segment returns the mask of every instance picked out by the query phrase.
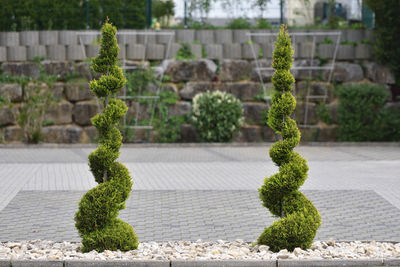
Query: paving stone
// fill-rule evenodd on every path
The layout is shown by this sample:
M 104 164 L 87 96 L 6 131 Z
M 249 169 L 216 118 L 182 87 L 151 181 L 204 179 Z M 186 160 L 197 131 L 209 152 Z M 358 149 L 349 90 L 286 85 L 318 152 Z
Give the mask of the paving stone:
M 121 218 L 132 224 L 143 241 L 182 239 L 193 240 L 200 238 L 212 240 L 217 237 L 229 240 L 239 238 L 252 241 L 258 237 L 262 228 L 274 221 L 267 210 L 260 205 L 256 189 L 261 185 L 265 175 L 270 175 L 278 171 L 268 157 L 268 147 L 263 144 L 257 147 L 189 147 L 185 148 L 165 147 L 151 148 L 139 147 L 122 149 L 121 158 L 133 175 L 134 189 L 125 209 L 121 213 Z M 397 146 L 349 146 L 319 147 L 301 146 L 295 149 L 309 161 L 310 173 L 302 190 L 319 209 L 324 222 L 316 238 L 323 241 L 332 237 L 338 240 L 358 240 L 399 241 L 400 231 L 399 227 L 400 189 L 398 184 L 400 152 Z M 79 240 L 74 227 L 73 215 L 77 209 L 77 203 L 84 191 L 94 186 L 95 182 L 86 164 L 87 156 L 94 148 L 56 149 L 12 149 L 2 148 L 0 155 L 0 180 L 2 184 L 0 191 L 0 205 L 7 206 L 0 214 L 0 240 L 41 239 Z M 22 164 L 30 162 L 35 164 Z
M 250 242 L 256 239 L 264 227 L 271 224 L 274 219 L 261 204 L 255 205 L 259 200 L 257 191 L 231 190 L 222 191 L 210 190 L 147 190 L 143 191 L 134 190 L 128 200 L 126 209 L 121 211 L 121 218 L 131 224 L 136 230 L 142 241 L 155 241 L 180 240 L 185 232 L 190 241 L 200 238 L 204 240 L 216 240 L 220 239 L 233 240 L 240 238 Z M 373 238 L 387 230 L 400 236 L 400 227 L 397 222 L 400 218 L 400 210 L 391 205 L 376 193 L 370 190 L 304 190 L 305 195 L 313 202 L 320 212 L 324 223 L 319 230 L 316 239 L 321 240 L 326 240 L 332 237 L 338 240 L 364 240 L 372 234 L 366 230 L 372 230 Z M 16 231 L 11 236 L 17 240 L 36 239 L 49 239 L 61 241 L 62 237 L 70 235 L 69 241 L 75 241 L 80 240 L 74 227 L 73 215 L 77 209 L 78 202 L 84 192 L 80 191 L 21 191 L 0 214 L 0 240 L 10 240 L 10 232 Z M 344 232 L 332 232 L 328 226 L 332 224 L 340 226 Z M 216 235 L 213 228 L 220 227 L 228 231 Z M 20 218 L 20 224 L 11 224 L 12 218 Z M 11 225 L 11 228 L 4 229 L 4 225 Z M 188 210 L 192 211 L 195 216 L 190 216 Z M 153 239 L 148 238 L 150 232 Z M 182 216 L 175 216 L 181 212 Z M 189 215 L 192 220 L 187 220 Z M 370 201 L 375 204 L 371 206 Z

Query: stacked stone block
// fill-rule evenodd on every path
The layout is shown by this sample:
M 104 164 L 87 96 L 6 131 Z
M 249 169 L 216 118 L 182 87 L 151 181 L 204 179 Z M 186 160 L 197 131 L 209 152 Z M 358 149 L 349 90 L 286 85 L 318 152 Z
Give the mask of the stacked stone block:
M 272 33 L 268 30 L 202 30 L 180 29 L 178 30 L 164 30 L 159 33 L 171 32 L 175 35 L 145 35 L 143 30 L 121 30 L 117 37 L 120 50 L 119 60 L 130 59 L 161 60 L 174 56 L 179 42 L 192 44 L 197 58 L 202 58 L 201 49 L 205 49 L 208 59 L 254 59 L 250 44 L 254 45 L 257 58 L 261 49 L 265 58 L 271 58 L 275 39 L 275 36 L 263 36 L 257 35 L 249 38 L 249 33 Z M 59 60 L 78 61 L 95 56 L 98 51 L 98 45 L 99 31 L 77 31 L 65 30 L 63 31 L 40 31 L 0 32 L 0 62 L 11 61 L 23 61 L 30 60 L 36 57 L 42 57 L 52 60 Z M 337 56 L 337 60 L 372 60 L 371 46 L 364 40 L 373 41 L 373 36 L 370 30 L 343 30 L 341 40 L 351 44 L 344 44 L 340 46 Z M 295 58 L 311 58 L 312 36 L 295 36 Z M 325 44 L 326 37 L 335 41 L 333 36 L 315 36 L 316 44 L 314 55 L 332 60 L 335 44 Z M 166 54 L 170 40 L 172 45 L 170 49 L 172 53 Z M 133 52 L 134 47 L 145 46 Z M 294 30 L 291 32 L 302 32 L 305 30 Z M 150 33 L 158 33 L 151 30 Z

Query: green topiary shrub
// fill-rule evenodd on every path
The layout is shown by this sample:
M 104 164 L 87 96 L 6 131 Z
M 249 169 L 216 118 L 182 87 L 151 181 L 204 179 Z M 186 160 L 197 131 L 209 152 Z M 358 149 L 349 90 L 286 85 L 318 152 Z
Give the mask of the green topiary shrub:
M 117 57 L 119 50 L 115 36 L 116 28 L 106 21 L 102 28 L 101 48 L 99 56 L 92 61 L 92 70 L 103 75 L 99 79 L 90 81 L 90 87 L 97 97 L 104 101 L 104 111 L 91 119 L 99 134 L 99 147 L 89 155 L 89 165 L 96 181 L 99 185 L 85 193 L 79 204 L 79 209 L 75 216 L 76 227 L 82 239 L 83 246 L 82 251 L 87 252 L 93 250 L 100 252 L 106 250 L 119 250 L 124 251 L 136 249 L 138 245 L 138 239 L 132 227 L 117 218 L 119 211 L 125 207 L 125 202 L 131 191 L 132 182 L 128 169 L 122 164 L 115 161 L 119 155 L 119 150 L 122 144 L 122 137 L 120 132 L 116 127 L 127 110 L 125 103 L 112 97 L 127 82 L 122 71 L 117 65 Z
M 400 110 L 393 107 L 389 108 L 383 107 L 390 97 L 389 92 L 384 86 L 373 84 L 347 84 L 338 88 L 337 95 L 340 101 L 338 106 L 339 140 L 342 141 L 400 141 Z
M 310 247 L 321 223 L 321 218 L 319 212 L 313 205 L 298 189 L 304 182 L 307 176 L 308 168 L 306 160 L 292 150 L 300 143 L 300 133 L 294 120 L 289 117 L 294 110 L 296 105 L 295 99 L 291 93 L 292 87 L 295 81 L 290 71 L 292 65 L 294 52 L 291 46 L 291 40 L 286 30 L 286 26 L 283 25 L 278 35 L 273 56 L 273 61 L 272 66 L 276 70 L 272 80 L 276 92 L 272 100 L 272 104 L 268 114 L 268 124 L 282 139 L 274 144 L 269 153 L 272 159 L 279 167 L 279 173 L 275 174 L 270 177 L 265 178 L 264 184 L 259 190 L 259 194 L 264 206 L 268 208 L 273 215 L 281 217 L 281 219 L 275 222 L 269 227 L 265 229 L 258 239 L 259 244 L 268 245 L 272 251 L 276 252 L 282 249 L 286 249 L 291 251 L 298 247 L 305 249 Z
M 239 131 L 244 119 L 243 118 L 243 109 L 241 101 L 232 95 L 228 93 L 217 91 L 208 92 L 198 94 L 193 98 L 193 102 L 191 116 L 192 123 L 197 130 L 198 135 L 201 141 L 210 142 L 228 142 L 232 140 L 234 135 Z

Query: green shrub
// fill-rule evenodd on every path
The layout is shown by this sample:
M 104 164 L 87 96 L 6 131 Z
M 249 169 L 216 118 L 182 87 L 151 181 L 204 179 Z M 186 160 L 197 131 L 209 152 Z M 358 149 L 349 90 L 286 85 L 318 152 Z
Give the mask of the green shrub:
M 251 25 L 249 21 L 245 18 L 237 18 L 228 23 L 227 26 L 228 29 L 250 29 L 251 27 Z
M 178 50 L 177 54 L 178 55 L 174 57 L 174 59 L 181 60 L 189 60 L 196 59 L 196 57 L 193 53 L 191 49 L 191 48 L 190 44 L 186 43 L 181 43 L 181 48 Z
M 329 125 L 333 124 L 333 120 L 330 113 L 329 109 L 325 103 L 323 102 L 320 103 L 319 102 L 316 108 L 316 112 L 319 118 L 325 123 Z
M 268 114 L 268 125 L 278 134 L 282 136 L 281 140 L 275 143 L 269 152 L 271 158 L 275 164 L 279 166 L 279 173 L 275 174 L 270 177 L 265 178 L 263 186 L 259 190 L 259 194 L 264 206 L 268 208 L 273 215 L 281 217 L 281 219 L 275 222 L 269 227 L 265 229 L 258 239 L 258 244 L 268 245 L 272 251 L 276 252 L 282 249 L 286 249 L 291 251 L 298 247 L 305 249 L 310 247 L 321 223 L 321 218 L 318 211 L 313 205 L 298 189 L 304 182 L 307 177 L 308 167 L 305 160 L 297 153 L 292 150 L 300 143 L 300 132 L 295 121 L 290 117 L 296 106 L 296 102 L 291 92 L 293 84 L 295 81 L 290 71 L 292 65 L 294 52 L 291 46 L 291 40 L 286 30 L 286 26 L 282 25 L 276 41 L 272 65 L 275 71 L 272 81 L 276 92 L 272 100 L 272 104 Z
M 197 131 L 199 137 L 201 141 L 210 142 L 228 142 L 232 140 L 235 134 L 239 131 L 241 126 L 243 123 L 243 110 L 242 103 L 237 98 L 230 94 L 218 91 L 207 92 L 198 94 L 193 98 L 193 102 L 191 114 L 191 120 Z
M 265 19 L 261 19 L 257 20 L 257 21 L 256 25 L 258 29 L 272 29 L 272 27 L 270 23 Z
M 99 147 L 89 155 L 89 163 L 90 169 L 96 181 L 99 185 L 85 193 L 79 203 L 79 209 L 75 216 L 76 227 L 82 239 L 82 251 L 87 252 L 94 250 L 101 252 L 105 250 L 119 250 L 124 251 L 136 249 L 138 245 L 138 238 L 130 225 L 117 218 L 119 211 L 125 207 L 125 202 L 131 191 L 132 182 L 128 169 L 122 164 L 115 161 L 119 155 L 119 150 L 122 145 L 122 136 L 117 126 L 127 111 L 125 103 L 112 97 L 125 85 L 126 80 L 121 69 L 117 65 L 117 58 L 119 50 L 115 36 L 116 28 L 107 22 L 102 27 L 101 49 L 98 57 L 93 60 L 92 70 L 103 75 L 98 79 L 90 81 L 90 87 L 97 97 L 103 100 L 105 108 L 103 112 L 93 117 L 92 122 L 99 134 Z
M 337 93 L 340 101 L 338 107 L 339 141 L 392 141 L 399 140 L 400 125 L 399 120 L 399 110 L 394 108 L 383 108 L 389 97 L 389 92 L 385 87 L 373 84 L 347 84 L 338 88 Z

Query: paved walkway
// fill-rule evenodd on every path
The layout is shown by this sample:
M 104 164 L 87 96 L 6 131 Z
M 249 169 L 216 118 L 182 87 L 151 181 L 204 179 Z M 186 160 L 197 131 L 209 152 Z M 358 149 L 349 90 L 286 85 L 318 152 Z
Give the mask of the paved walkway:
M 254 241 L 266 226 L 270 225 L 274 219 L 259 201 L 257 190 L 262 184 L 264 177 L 275 173 L 277 169 L 268 156 L 268 146 L 262 144 L 258 146 L 240 147 L 231 146 L 163 147 L 130 147 L 122 149 L 120 160 L 130 169 L 134 183 L 132 194 L 120 216 L 133 226 L 142 241 L 189 240 L 243 239 L 247 241 Z M 301 189 L 316 205 L 322 215 L 322 225 L 316 239 L 359 240 L 400 241 L 400 146 L 301 146 L 296 149 L 309 161 L 309 177 Z M 87 165 L 87 156 L 94 148 L 0 148 L 0 241 L 38 239 L 80 241 L 74 226 L 73 217 L 82 194 L 90 188 L 96 185 Z

